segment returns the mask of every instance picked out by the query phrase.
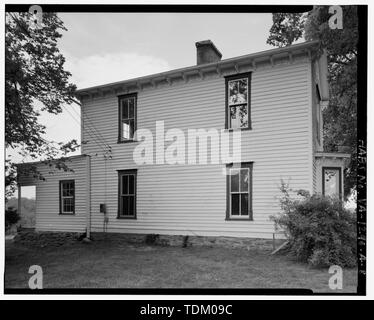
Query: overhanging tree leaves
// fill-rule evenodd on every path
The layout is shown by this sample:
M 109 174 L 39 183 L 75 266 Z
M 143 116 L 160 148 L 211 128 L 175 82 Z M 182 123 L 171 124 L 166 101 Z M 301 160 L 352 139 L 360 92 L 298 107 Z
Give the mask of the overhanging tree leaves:
M 324 146 L 326 151 L 340 151 L 342 146 L 348 146 L 351 154 L 351 163 L 345 174 L 345 196 L 349 194 L 351 190 L 356 188 L 357 168 L 357 53 L 358 27 L 357 6 L 342 6 L 343 12 L 343 29 L 331 29 L 328 22 L 332 14 L 329 13 L 329 6 L 314 6 L 312 11 L 305 13 L 273 13 L 273 22 L 267 42 L 272 45 L 280 47 L 290 45 L 302 37 L 308 40 L 319 40 L 322 48 L 326 49 L 328 60 L 330 92 L 330 99 L 329 106 L 323 111 L 324 125 Z
M 57 156 L 74 150 L 78 146 L 75 139 L 65 144 L 54 144 L 44 139 L 45 126 L 38 122 L 39 112 L 35 106 L 38 101 L 41 105 L 41 110 L 54 114 L 62 113 L 62 104 L 70 104 L 74 102 L 75 85 L 69 82 L 70 73 L 64 69 L 65 60 L 57 46 L 57 41 L 63 35 L 59 32 L 66 29 L 61 21 L 55 13 L 43 13 L 42 24 L 40 28 L 31 28 L 31 13 L 6 13 L 5 38 L 5 135 L 6 148 L 17 149 L 22 156 L 27 155 L 34 159 L 42 157 L 47 161 Z M 6 185 L 8 193 L 12 193 L 15 186 L 15 167 L 10 158 L 6 160 Z M 62 166 L 64 170 L 68 170 L 67 166 Z M 61 162 L 57 165 L 61 167 Z

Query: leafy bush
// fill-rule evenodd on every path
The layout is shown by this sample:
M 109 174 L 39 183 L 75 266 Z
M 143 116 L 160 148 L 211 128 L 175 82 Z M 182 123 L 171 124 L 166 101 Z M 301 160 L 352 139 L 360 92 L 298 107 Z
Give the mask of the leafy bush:
M 326 267 L 332 265 L 338 265 L 342 267 L 352 267 L 356 265 L 357 261 L 357 257 L 356 218 L 355 214 L 345 209 L 342 201 L 334 198 L 326 197 L 319 195 L 311 195 L 306 191 L 300 190 L 296 193 L 300 196 L 296 199 L 291 198 L 288 186 L 282 183 L 281 190 L 283 195 L 281 201 L 282 214 L 272 217 L 276 224 L 285 230 L 289 242 L 288 251 L 298 259 L 316 267 Z
M 12 225 L 17 223 L 20 219 L 20 217 L 18 213 L 17 214 L 17 209 L 13 208 L 14 207 L 9 207 L 5 212 L 5 225 L 7 230 L 11 225 Z

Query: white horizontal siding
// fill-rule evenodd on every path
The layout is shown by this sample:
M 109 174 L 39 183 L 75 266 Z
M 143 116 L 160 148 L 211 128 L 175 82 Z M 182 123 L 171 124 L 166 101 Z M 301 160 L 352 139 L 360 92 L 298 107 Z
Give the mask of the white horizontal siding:
M 109 219 L 108 232 L 117 232 L 241 236 L 271 238 L 274 227 L 269 217 L 279 211 L 279 204 L 276 197 L 280 195 L 279 189 L 281 178 L 290 183 L 291 188 L 312 190 L 312 172 L 310 134 L 310 69 L 307 62 L 300 62 L 292 65 L 285 65 L 254 71 L 252 75 L 251 104 L 252 130 L 242 132 L 242 161 L 253 161 L 253 221 L 226 221 L 226 178 L 222 173 L 223 165 L 145 165 L 140 167 L 133 162 L 133 151 L 137 143 L 117 144 L 118 132 L 118 98 L 113 95 L 85 101 L 83 105 L 84 112 L 88 117 L 107 144 L 111 145 L 113 159 L 105 161 L 96 140 L 83 131 L 83 140 L 89 141 L 83 148 L 83 152 L 92 155 L 91 169 L 92 175 L 92 231 L 102 231 L 104 215 L 99 212 L 99 203 L 106 203 Z M 155 134 L 155 121 L 165 121 L 165 130 L 176 128 L 184 130 L 196 128 L 212 128 L 223 129 L 225 121 L 225 81 L 223 77 L 216 77 L 193 81 L 187 83 L 140 91 L 138 95 L 137 127 L 149 129 Z M 137 191 L 137 220 L 117 220 L 118 170 L 138 168 Z
M 76 157 L 65 163 L 69 168 L 74 170 L 74 172 L 67 172 L 53 168 L 52 169 L 44 164 L 36 164 L 37 169 L 45 177 L 45 181 L 34 179 L 25 175 L 20 175 L 19 179 L 22 185 L 36 185 L 36 230 L 45 231 L 70 231 L 81 232 L 85 231 L 86 227 L 86 157 Z M 59 215 L 59 180 L 75 179 L 75 215 Z

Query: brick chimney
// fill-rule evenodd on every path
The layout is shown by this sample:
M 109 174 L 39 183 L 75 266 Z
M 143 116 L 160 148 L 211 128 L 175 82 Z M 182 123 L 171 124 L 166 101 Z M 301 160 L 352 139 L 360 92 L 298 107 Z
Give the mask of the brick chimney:
M 218 49 L 216 47 L 211 40 L 206 40 L 204 41 L 200 41 L 195 43 L 197 50 L 197 65 L 215 62 L 221 61 L 222 55 Z

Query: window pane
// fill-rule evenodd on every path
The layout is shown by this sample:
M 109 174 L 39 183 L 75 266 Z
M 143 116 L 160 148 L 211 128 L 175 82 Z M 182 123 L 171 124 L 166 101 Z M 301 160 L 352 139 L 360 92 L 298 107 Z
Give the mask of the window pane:
M 135 182 L 134 175 L 130 175 L 128 176 L 129 182 L 129 192 L 127 193 L 131 194 L 134 194 L 135 192 Z
M 232 170 L 230 171 L 231 185 L 231 192 L 238 192 L 239 190 L 239 170 Z
M 241 79 L 229 81 L 229 104 L 237 104 L 246 103 L 247 101 L 247 80 L 248 79 L 245 78 Z
M 128 175 L 123 175 L 122 178 L 122 191 L 121 189 L 122 194 L 128 194 Z
M 73 212 L 74 210 L 74 202 L 73 198 L 64 198 L 63 201 L 63 212 Z
M 324 177 L 325 181 L 324 186 L 325 184 L 325 195 L 328 196 L 334 197 L 339 196 L 339 179 L 340 179 L 339 175 L 339 171 L 336 169 L 325 169 L 324 171 L 325 175 Z
M 238 194 L 232 194 L 231 197 L 231 215 L 239 215 L 239 199 L 240 195 Z
M 122 119 L 127 119 L 129 115 L 128 114 L 128 101 L 129 100 L 126 99 L 122 100 Z
M 248 122 L 247 105 L 241 105 L 243 106 L 238 106 L 230 107 L 230 128 L 239 128 L 246 127 L 248 126 Z
M 135 127 L 135 123 L 134 120 L 130 120 L 129 126 L 130 124 L 129 131 L 129 137 L 131 140 L 134 136 Z
M 66 196 L 74 196 L 74 189 L 72 185 L 68 185 L 68 188 L 66 190 Z
M 241 202 L 241 215 L 248 215 L 248 209 L 249 205 L 248 204 L 248 200 L 249 198 L 247 193 L 245 194 L 240 194 Z
M 129 120 L 124 120 L 122 126 L 122 132 L 123 130 L 122 135 L 123 139 L 130 139 L 130 131 Z
M 121 215 L 128 215 L 128 208 L 129 204 L 128 197 L 126 196 L 122 196 L 121 199 Z
M 129 106 L 129 118 L 134 118 L 135 101 L 135 100 L 136 99 L 132 98 L 128 100 Z
M 249 186 L 249 170 L 247 169 L 241 169 L 240 172 L 240 191 L 243 192 L 248 192 Z
M 229 81 L 229 85 L 228 83 L 229 89 L 229 104 L 232 104 L 236 103 L 236 98 L 238 91 L 238 82 L 236 81 Z
M 247 80 L 246 78 L 244 79 L 240 79 L 238 83 L 238 89 L 239 91 L 237 101 L 238 99 L 238 103 L 246 103 L 247 101 Z
M 62 189 L 62 196 L 67 196 L 68 191 L 65 184 L 63 183 L 61 187 Z
M 70 181 L 72 182 L 62 182 L 61 184 L 62 192 L 62 196 L 74 196 L 74 182 Z
M 128 215 L 133 215 L 135 214 L 134 207 L 135 197 L 133 196 L 129 196 L 128 198 L 129 204 Z

